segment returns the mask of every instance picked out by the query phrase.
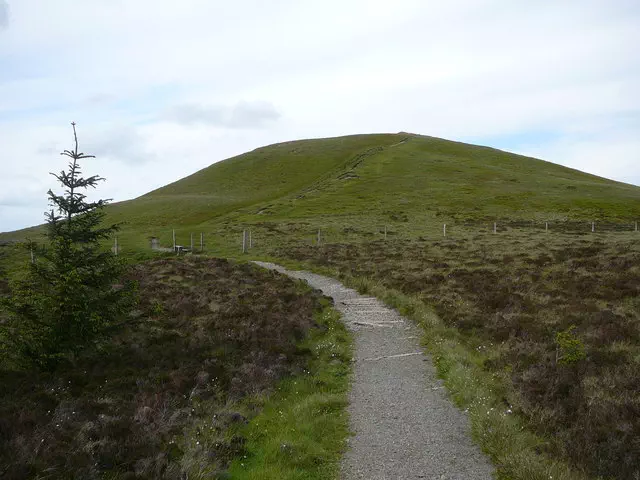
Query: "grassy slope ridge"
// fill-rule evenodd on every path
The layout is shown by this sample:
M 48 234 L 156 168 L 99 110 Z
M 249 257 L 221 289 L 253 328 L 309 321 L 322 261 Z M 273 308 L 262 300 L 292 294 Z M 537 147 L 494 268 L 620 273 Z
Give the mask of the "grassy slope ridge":
M 383 135 L 347 137 L 340 139 L 295 141 L 268 146 L 215 164 L 181 180 L 151 192 L 135 200 L 114 204 L 110 210 L 113 219 L 127 221 L 138 228 L 147 226 L 152 227 L 164 225 L 194 225 L 214 219 L 238 209 L 279 199 L 303 189 L 331 171 L 339 170 L 346 161 L 371 144 L 389 144 L 394 139 Z
M 385 217 L 390 212 L 422 216 L 426 213 L 460 219 L 499 218 L 532 219 L 632 219 L 640 215 L 640 188 L 591 175 L 551 163 L 494 149 L 410 134 L 380 134 L 297 141 L 268 146 L 213 165 L 190 176 L 131 201 L 114 205 L 111 209 L 114 219 L 129 221 L 132 227 L 183 226 L 214 222 L 227 213 L 236 218 L 239 210 L 248 220 L 281 219 L 313 219 L 319 216 L 340 217 L 363 215 Z

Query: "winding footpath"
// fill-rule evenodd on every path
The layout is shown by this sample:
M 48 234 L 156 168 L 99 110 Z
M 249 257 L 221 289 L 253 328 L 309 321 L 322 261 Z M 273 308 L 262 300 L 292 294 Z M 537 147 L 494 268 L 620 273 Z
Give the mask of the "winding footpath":
M 302 271 L 289 271 L 272 263 L 254 262 L 262 267 L 274 270 L 294 278 L 306 280 L 312 287 L 322 290 L 325 295 L 332 297 L 346 324 L 354 332 L 355 340 L 354 374 L 349 408 L 352 436 L 342 464 L 342 477 L 346 480 L 402 480 L 406 479 L 467 480 L 491 480 L 493 469 L 488 459 L 470 439 L 468 418 L 449 401 L 436 374 L 430 358 L 422 352 L 419 342 L 420 329 L 375 298 L 361 295 L 334 279 Z

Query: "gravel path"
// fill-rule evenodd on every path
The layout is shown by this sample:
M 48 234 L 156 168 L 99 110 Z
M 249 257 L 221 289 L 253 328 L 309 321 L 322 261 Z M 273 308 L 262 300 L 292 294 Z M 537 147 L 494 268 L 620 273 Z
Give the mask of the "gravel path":
M 418 479 L 459 480 L 492 479 L 493 468 L 488 460 L 470 439 L 468 418 L 449 401 L 429 357 L 422 352 L 419 343 L 420 330 L 409 321 L 374 298 L 363 296 L 330 278 L 306 272 L 290 271 L 271 263 L 255 262 L 260 266 L 278 271 L 295 278 L 302 279 L 334 299 L 336 308 L 343 314 L 344 321 L 355 333 L 355 367 L 349 408 L 351 427 L 354 435 L 350 440 L 350 448 L 343 458 L 342 475 L 343 479 L 390 480 Z

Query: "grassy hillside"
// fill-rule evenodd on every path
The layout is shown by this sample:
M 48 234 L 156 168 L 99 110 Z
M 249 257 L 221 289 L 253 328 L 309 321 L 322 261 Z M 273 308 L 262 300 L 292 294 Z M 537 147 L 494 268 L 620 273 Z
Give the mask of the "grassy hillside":
M 411 237 L 439 232 L 443 221 L 460 227 L 469 222 L 549 221 L 554 222 L 579 221 L 586 229 L 590 221 L 631 223 L 640 217 L 640 188 L 598 177 L 543 161 L 488 148 L 406 133 L 353 136 L 296 141 L 267 146 L 215 164 L 190 176 L 133 200 L 114 204 L 109 207 L 109 220 L 126 223 L 121 236 L 123 248 L 141 249 L 146 247 L 149 236 L 158 236 L 165 245 L 171 244 L 171 229 L 178 229 L 179 243 L 189 244 L 189 233 L 205 232 L 217 253 L 224 253 L 231 244 L 237 245 L 239 231 L 252 224 L 258 233 L 268 234 L 276 225 L 281 235 L 293 238 L 312 235 L 320 227 L 335 239 L 352 229 L 375 233 L 387 224 L 399 235 Z M 37 228 L 10 234 L 0 234 L 0 240 L 37 235 Z
M 341 172 L 347 161 L 372 144 L 387 145 L 394 141 L 392 136 L 374 135 L 322 140 L 313 140 L 283 143 L 262 148 L 215 164 L 190 176 L 131 201 L 114 204 L 110 209 L 110 219 L 127 222 L 132 230 L 144 229 L 152 232 L 161 227 L 185 227 L 215 221 L 225 215 L 243 208 L 253 212 L 257 205 L 296 195 L 310 185 L 333 172 Z
M 227 254 L 238 247 L 240 231 L 247 226 L 253 229 L 258 243 L 276 228 L 280 237 L 304 239 L 321 227 L 327 237 L 339 240 L 347 233 L 350 241 L 378 231 L 387 223 L 400 236 L 415 237 L 440 231 L 442 222 L 461 225 L 466 222 L 528 220 L 564 222 L 568 220 L 592 221 L 629 222 L 640 217 L 640 188 L 608 180 L 546 162 L 487 148 L 416 135 L 397 134 L 393 135 L 364 135 L 292 142 L 265 147 L 213 165 L 191 176 L 134 200 L 111 206 L 111 219 L 128 222 L 123 240 L 135 248 L 143 248 L 149 235 L 159 236 L 165 245 L 171 244 L 171 229 L 177 229 L 180 244 L 189 243 L 189 233 L 205 232 L 215 253 Z
M 383 218 L 394 212 L 412 216 L 430 214 L 459 219 L 504 218 L 530 219 L 627 218 L 639 212 L 640 189 L 614 182 L 549 163 L 487 148 L 468 145 L 428 137 L 396 135 L 397 144 L 385 145 L 371 138 L 370 148 L 349 159 L 340 171 L 325 176 L 292 197 L 281 199 L 268 211 L 277 218 L 307 218 L 319 215 L 377 215 Z
M 394 135 L 364 135 L 292 142 L 265 147 L 213 165 L 193 175 L 134 200 L 114 205 L 111 210 L 113 220 L 130 222 L 129 230 L 161 235 L 168 228 L 188 229 L 197 226 L 206 231 L 215 227 L 270 223 L 307 223 L 336 232 L 348 225 L 358 227 L 408 222 L 421 225 L 415 233 L 425 233 L 427 228 L 442 222 L 526 220 L 551 221 L 582 220 L 630 221 L 640 217 L 640 188 L 612 181 L 546 162 L 492 149 L 427 137 L 402 133 Z
M 195 174 L 132 201 L 113 206 L 114 215 L 128 220 L 145 218 L 147 224 L 186 225 L 208 221 L 242 207 L 248 213 L 259 213 L 275 218 L 314 218 L 319 215 L 385 215 L 387 211 L 401 210 L 406 214 L 421 214 L 426 211 L 461 219 L 477 218 L 618 219 L 633 218 L 640 213 L 640 189 L 546 162 L 493 149 L 416 135 L 398 134 L 394 135 L 366 135 L 292 142 L 270 146 L 215 164 Z

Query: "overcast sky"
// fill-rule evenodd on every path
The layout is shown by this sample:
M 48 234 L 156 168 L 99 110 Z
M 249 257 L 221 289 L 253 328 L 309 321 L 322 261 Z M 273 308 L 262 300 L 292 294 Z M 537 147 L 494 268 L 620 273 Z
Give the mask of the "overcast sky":
M 47 189 L 57 185 L 48 172 L 62 170 L 66 161 L 58 153 L 72 144 L 71 120 L 77 122 L 82 151 L 99 156 L 85 163 L 85 173 L 97 173 L 108 179 L 98 192 L 117 201 L 133 198 L 225 158 L 268 144 L 295 139 L 363 133 L 406 131 L 491 146 L 530 155 L 625 182 L 640 183 L 640 0 L 319 0 L 180 0 L 0 0 L 0 232 L 42 223 Z

